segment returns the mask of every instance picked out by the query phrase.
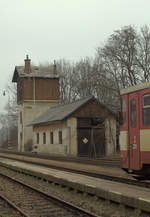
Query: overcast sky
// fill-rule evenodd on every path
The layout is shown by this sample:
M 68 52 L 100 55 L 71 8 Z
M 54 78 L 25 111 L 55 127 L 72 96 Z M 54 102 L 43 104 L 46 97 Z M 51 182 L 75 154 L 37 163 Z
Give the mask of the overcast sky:
M 96 47 L 102 45 L 113 32 L 114 31 L 126 25 L 133 25 L 139 28 L 145 24 L 150 28 L 150 0 L 0 0 L 0 44 L 1 42 L 0 51 L 0 71 L 1 75 L 0 82 L 0 113 L 2 111 L 7 99 L 7 96 L 3 97 L 2 92 L 9 80 L 11 79 L 15 65 L 23 65 L 25 56 L 28 53 L 33 63 L 38 64 L 41 62 L 52 61 L 55 59 L 65 58 L 69 60 L 75 61 L 85 57 L 94 55 Z

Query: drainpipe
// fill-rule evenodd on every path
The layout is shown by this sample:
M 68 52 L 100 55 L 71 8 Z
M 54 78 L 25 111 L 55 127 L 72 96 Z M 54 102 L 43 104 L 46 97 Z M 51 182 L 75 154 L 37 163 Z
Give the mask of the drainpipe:
M 71 128 L 68 126 L 67 125 L 66 132 L 67 130 L 66 137 L 66 141 L 68 149 L 68 154 L 71 155 Z
M 24 116 L 24 101 L 23 103 L 23 109 L 22 116 L 23 114 L 22 121 L 22 145 L 21 143 L 22 147 L 22 151 L 24 151 L 24 147 L 25 143 L 24 145 L 25 132 L 24 123 L 25 123 Z
M 34 106 L 35 104 L 35 77 L 33 77 L 33 96 Z

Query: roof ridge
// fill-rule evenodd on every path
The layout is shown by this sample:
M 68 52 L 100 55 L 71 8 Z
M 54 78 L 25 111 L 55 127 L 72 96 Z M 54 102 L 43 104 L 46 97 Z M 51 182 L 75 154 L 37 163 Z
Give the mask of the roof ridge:
M 69 116 L 70 115 L 79 108 L 83 105 L 87 103 L 92 99 L 94 99 L 93 96 L 90 96 L 77 100 L 74 102 L 67 104 L 62 104 L 54 106 L 50 108 L 45 112 L 37 118 L 36 119 L 32 121 L 30 125 L 33 125 L 39 123 L 50 122 L 55 121 L 62 120 Z
M 90 96 L 89 96 L 82 98 L 79 99 L 74 101 L 74 102 L 67 103 L 65 104 L 60 104 L 62 103 L 55 105 L 57 106 L 52 107 L 51 109 L 58 107 L 60 107 L 70 105 L 76 103 L 80 101 L 82 101 L 86 99 L 91 99 L 95 97 L 92 95 Z
M 31 65 L 31 69 L 33 69 L 38 70 L 38 71 L 43 73 L 47 73 L 51 72 L 52 74 L 53 70 L 49 68 L 49 70 L 45 69 L 47 70 L 41 70 L 43 69 L 39 67 L 41 66 Z M 24 69 L 24 66 L 22 65 L 18 66 L 15 66 L 15 67 Z M 35 72 L 30 72 L 33 73 Z

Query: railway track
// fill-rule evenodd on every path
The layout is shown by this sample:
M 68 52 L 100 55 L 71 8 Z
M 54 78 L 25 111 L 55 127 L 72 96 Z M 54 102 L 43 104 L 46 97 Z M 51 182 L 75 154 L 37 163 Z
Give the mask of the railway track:
M 107 166 L 116 167 L 120 168 L 120 155 L 118 154 L 114 155 L 116 156 L 108 157 L 103 157 L 94 159 L 94 158 L 89 159 L 88 157 L 83 157 L 61 156 L 57 155 L 43 154 L 39 154 L 41 153 L 36 154 L 28 152 L 20 152 L 11 150 L 7 150 L 3 149 L 0 148 L 0 153 L 4 153 L 8 155 L 9 157 L 12 154 L 24 157 L 29 157 L 41 159 L 46 160 L 52 160 L 64 162 L 72 162 L 81 164 L 81 163 L 89 165 L 96 165 Z
M 51 196 L 41 191 L 30 185 L 16 179 L 8 176 L 9 175 L 0 174 L 0 194 L 1 194 L 9 201 L 14 201 L 9 203 L 13 203 L 15 207 L 17 207 L 20 212 L 22 212 L 22 216 L 31 217 L 53 217 L 57 216 L 57 217 L 61 216 L 72 217 L 95 217 L 96 215 L 89 212 L 71 204 L 57 198 L 53 196 Z
M 85 175 L 91 177 L 102 179 L 105 179 L 111 181 L 120 182 L 125 184 L 136 185 L 136 186 L 150 188 L 150 181 L 145 181 L 138 179 L 138 176 L 133 177 L 135 176 L 130 175 L 130 177 L 128 177 L 114 176 L 109 174 L 97 173 L 85 171 L 82 171 L 77 169 L 67 168 L 63 167 L 63 163 L 62 166 L 47 165 L 40 163 L 32 163 L 34 164 L 50 168 L 63 171 L 69 172 L 77 174 Z M 27 162 L 23 160 L 22 162 Z M 4 164 L 1 165 L 5 166 Z M 12 159 L 11 157 L 10 159 Z M 18 160 L 17 158 L 16 160 Z M 21 161 L 20 159 L 19 161 Z M 9 156 L 8 157 L 9 159 Z M 29 162 L 30 164 L 30 161 Z
M 62 162 L 62 166 L 56 166 L 48 164 L 49 165 L 36 162 L 30 162 L 30 159 L 29 161 L 23 160 L 23 162 L 27 162 L 35 164 L 58 170 L 60 170 L 73 173 L 78 174 L 84 175 L 96 178 L 105 179 L 111 181 L 120 182 L 125 184 L 136 185 L 136 186 L 150 188 L 150 181 L 146 181 L 135 179 L 139 177 L 137 176 L 136 175 L 134 179 L 133 176 L 130 175 L 130 177 L 114 176 L 109 174 L 99 173 L 90 172 L 76 169 L 69 168 L 63 167 L 63 163 Z M 92 161 L 96 166 L 97 162 L 98 161 Z M 65 159 L 65 157 L 62 157 L 63 162 Z M 38 159 L 44 159 L 39 157 L 42 157 L 40 156 L 39 156 Z M 15 158 L 10 157 L 10 159 L 14 159 L 15 161 Z M 8 159 L 9 157 L 9 153 L 7 157 Z M 116 165 L 118 165 L 118 160 L 117 163 Z M 115 164 L 116 163 L 114 163 L 113 168 Z M 22 155 L 26 156 L 25 154 Z M 16 160 L 18 160 L 17 157 Z M 19 161 L 21 161 L 20 158 Z M 72 160 L 70 159 L 69 159 L 70 161 Z M 78 158 L 77 162 L 79 160 Z M 55 160 L 55 157 L 54 158 Z M 56 158 L 57 160 L 57 157 Z M 84 160 L 83 161 L 84 163 Z
M 26 215 L 13 203 L 5 197 L 4 196 L 0 194 L 0 217 L 8 217 L 6 216 L 10 217 L 8 216 L 13 217 L 26 217 Z
M 80 174 L 96 178 L 105 179 L 111 181 L 119 182 L 132 185 L 137 185 L 135 186 L 150 188 L 150 181 L 146 181 L 135 179 L 139 177 L 137 176 L 136 175 L 134 179 L 131 175 L 130 177 L 114 176 L 109 174 L 99 173 L 90 172 L 76 169 L 69 168 L 63 167 L 63 163 L 62 162 L 62 166 L 56 166 L 39 162 L 30 162 L 30 160 L 23 160 L 23 162 L 27 162 L 43 166 L 54 169 L 61 170 L 73 173 Z M 109 160 L 108 161 L 104 159 L 104 164 L 107 162 L 107 163 L 114 162 L 113 167 L 116 165 L 117 168 L 118 166 L 118 157 L 114 157 L 115 161 L 113 159 Z M 97 165 L 100 161 L 98 160 L 93 161 L 83 159 L 83 162 L 81 160 L 81 163 L 85 162 L 88 164 L 91 162 L 93 163 L 91 164 Z M 3 151 L 3 152 L 8 154 L 8 156 L 3 157 L 9 158 L 9 154 L 11 159 L 22 161 L 20 159 L 16 158 L 16 159 L 11 157 L 11 153 L 14 153 L 11 151 Z M 65 161 L 65 157 L 51 156 L 52 159 L 56 160 L 61 159 L 59 160 Z M 42 158 L 43 156 L 41 155 L 39 155 L 37 159 L 48 159 L 48 156 L 44 156 L 44 158 Z M 22 153 L 23 156 L 33 156 L 30 152 L 30 154 Z M 80 159 L 76 158 L 78 159 L 74 159 L 73 161 L 80 162 Z M 73 158 L 70 158 L 66 161 L 72 162 L 71 159 Z M 103 160 L 101 160 L 101 162 L 102 164 Z M 36 159 L 36 156 L 33 157 Z M 15 154 L 18 152 L 14 152 Z M 18 156 L 20 155 L 18 154 L 17 154 Z
M 106 216 L 102 214 L 100 208 L 102 203 L 103 203 L 102 208 L 108 206 L 112 207 L 112 206 L 105 204 L 105 200 L 107 204 L 108 198 L 103 200 L 102 201 L 101 197 L 96 194 L 85 191 L 81 188 L 81 189 L 76 186 L 73 187 L 68 187 L 71 186 L 64 183 L 59 182 L 59 178 L 55 180 L 47 179 L 49 177 L 40 176 L 40 174 L 33 173 L 29 171 L 22 170 L 16 167 L 15 168 L 7 166 L 6 166 L 4 170 L 4 175 L 6 174 L 5 173 L 12 176 L 12 177 L 16 177 L 20 180 L 29 184 L 30 185 L 34 186 L 39 189 L 43 190 L 51 195 L 51 190 L 48 192 L 51 187 L 55 189 L 52 191 L 55 195 L 57 197 L 61 198 L 60 194 L 63 195 L 63 200 L 68 201 L 74 204 L 77 204 L 75 205 L 81 207 L 84 209 L 89 210 L 89 212 L 92 212 L 92 215 L 88 214 L 82 215 L 84 214 L 79 215 L 79 214 L 76 216 Z M 78 204 L 77 202 L 69 198 L 75 198 L 74 197 L 81 198 L 82 203 L 84 204 L 86 199 L 91 198 L 91 204 L 88 202 L 89 203 L 89 207 L 85 206 L 82 206 L 80 202 Z M 130 207 L 130 205 L 128 205 L 132 210 L 130 214 L 124 216 L 126 217 L 135 216 L 133 215 L 132 215 L 134 208 L 136 212 L 136 210 L 134 207 L 134 205 L 132 209 L 132 203 Z M 146 214 L 145 213 L 144 209 L 142 212 L 142 217 L 148 217 L 150 213 Z M 97 203 L 97 208 L 93 208 L 95 209 L 93 210 L 92 205 L 93 203 Z M 115 213 L 119 211 L 114 211 L 116 210 L 115 206 L 113 205 L 114 206 L 113 211 L 111 209 L 109 212 L 113 212 Z M 69 191 L 71 196 L 67 199 L 68 196 L 66 195 L 67 193 L 68 195 Z M 63 191 L 59 190 L 61 188 L 65 188 L 65 190 Z M 57 188 L 60 192 L 55 194 L 55 191 L 57 191 Z M 1 173 L 3 171 L 2 166 L 0 169 Z M 108 216 L 109 217 L 113 215 L 107 215 L 105 215 Z M 121 214 L 124 212 L 122 209 Z M 97 214 L 93 214 L 93 211 L 96 213 Z M 118 210 L 118 204 L 117 206 L 117 210 Z M 71 188 L 71 192 L 70 193 L 70 188 Z M 112 216 L 116 216 L 118 215 L 114 215 Z

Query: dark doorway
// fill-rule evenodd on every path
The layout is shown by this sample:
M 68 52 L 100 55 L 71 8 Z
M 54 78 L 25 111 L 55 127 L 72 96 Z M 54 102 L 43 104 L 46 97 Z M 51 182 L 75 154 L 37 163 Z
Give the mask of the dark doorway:
M 80 128 L 82 129 L 78 129 L 78 155 L 81 156 L 88 156 L 90 151 L 90 147 L 91 135 L 90 131 L 91 131 L 90 129 L 86 129 Z
M 100 157 L 105 155 L 105 137 L 104 128 L 98 128 L 92 127 L 90 128 L 78 128 L 78 156 L 86 156 L 90 158 L 95 158 Z

